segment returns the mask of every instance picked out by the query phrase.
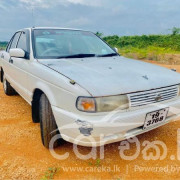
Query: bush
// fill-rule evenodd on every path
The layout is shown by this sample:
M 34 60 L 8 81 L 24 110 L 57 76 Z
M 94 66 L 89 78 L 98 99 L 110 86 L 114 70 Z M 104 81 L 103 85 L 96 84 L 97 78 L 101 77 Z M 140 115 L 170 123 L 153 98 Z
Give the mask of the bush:
M 115 46 L 119 48 L 129 48 L 133 47 L 141 49 L 141 48 L 156 47 L 170 49 L 176 51 L 180 51 L 180 34 L 177 34 L 173 35 L 151 35 L 133 36 L 128 36 L 118 37 L 117 35 L 113 36 L 108 36 L 103 38 L 108 44 L 114 47 Z
M 7 44 L 7 42 L 0 42 L 0 50 L 2 50 L 6 48 Z

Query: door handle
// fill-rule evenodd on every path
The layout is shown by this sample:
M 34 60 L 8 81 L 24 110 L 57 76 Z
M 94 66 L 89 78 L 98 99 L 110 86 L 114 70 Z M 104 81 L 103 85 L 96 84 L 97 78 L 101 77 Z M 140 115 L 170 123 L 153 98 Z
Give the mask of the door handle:
M 13 60 L 11 59 L 10 58 L 9 63 L 12 63 L 13 65 Z

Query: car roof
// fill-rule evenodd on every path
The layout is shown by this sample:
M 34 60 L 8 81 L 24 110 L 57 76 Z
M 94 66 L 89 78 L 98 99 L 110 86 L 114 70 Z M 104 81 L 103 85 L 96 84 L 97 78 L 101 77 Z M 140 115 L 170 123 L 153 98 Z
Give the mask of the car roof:
M 36 29 L 52 29 L 65 30 L 69 30 L 82 31 L 91 32 L 87 30 L 78 29 L 74 28 L 69 28 L 55 27 L 28 27 L 30 28 L 25 28 L 18 31 L 29 30 L 31 30 L 29 31 Z

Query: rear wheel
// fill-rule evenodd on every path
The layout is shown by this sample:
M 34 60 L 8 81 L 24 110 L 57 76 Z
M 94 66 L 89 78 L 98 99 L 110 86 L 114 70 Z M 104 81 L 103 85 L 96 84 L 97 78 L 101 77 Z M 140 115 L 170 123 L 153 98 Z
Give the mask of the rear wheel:
M 4 92 L 6 95 L 11 96 L 16 94 L 16 91 L 14 89 L 6 79 L 4 75 L 3 77 L 3 86 Z
M 49 145 L 51 140 L 54 136 L 59 134 L 59 131 L 56 124 L 54 116 L 52 110 L 51 106 L 48 99 L 45 94 L 42 94 L 40 98 L 39 109 L 40 124 L 41 132 L 41 137 L 43 145 L 47 148 L 49 148 Z M 53 145 L 54 148 L 58 147 L 61 141 L 63 141 L 62 139 L 58 139 Z

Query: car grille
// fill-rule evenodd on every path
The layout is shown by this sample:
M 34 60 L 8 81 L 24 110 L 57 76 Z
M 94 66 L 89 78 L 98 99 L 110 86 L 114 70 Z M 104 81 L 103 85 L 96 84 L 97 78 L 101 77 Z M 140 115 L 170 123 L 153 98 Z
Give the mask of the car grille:
M 173 86 L 151 90 L 135 93 L 129 94 L 130 102 L 131 107 L 141 106 L 148 105 L 154 103 L 161 102 L 167 100 L 173 99 L 173 98 L 177 97 L 178 93 L 178 86 L 176 85 L 174 86 Z

